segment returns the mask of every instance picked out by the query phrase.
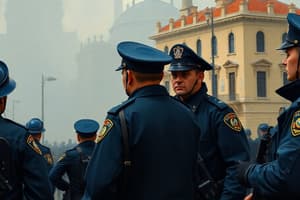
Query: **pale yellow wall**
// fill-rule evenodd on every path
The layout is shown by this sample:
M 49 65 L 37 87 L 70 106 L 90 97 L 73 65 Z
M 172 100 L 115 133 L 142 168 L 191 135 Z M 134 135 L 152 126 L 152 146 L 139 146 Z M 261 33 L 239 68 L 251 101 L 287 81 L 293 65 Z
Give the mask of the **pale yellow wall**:
M 277 117 L 279 108 L 283 106 L 288 106 L 289 102 L 278 96 L 274 91 L 282 85 L 282 72 L 283 68 L 279 66 L 285 54 L 274 49 L 280 47 L 282 35 L 287 29 L 287 24 L 284 16 L 280 19 L 276 19 L 272 20 L 272 18 L 248 20 L 232 20 L 227 23 L 219 23 L 217 19 L 215 22 L 215 35 L 217 38 L 218 50 L 215 59 L 215 65 L 220 66 L 220 70 L 215 70 L 218 75 L 218 97 L 230 105 L 237 113 L 244 126 L 251 129 L 255 137 L 258 124 L 264 122 L 273 125 L 277 123 Z M 202 44 L 202 57 L 211 64 L 211 45 L 210 41 L 211 35 L 211 29 L 205 22 L 204 23 L 180 29 L 161 36 L 157 35 L 155 39 L 157 48 L 163 50 L 166 45 L 170 49 L 175 44 L 184 42 L 189 46 L 196 51 L 196 41 L 201 38 Z M 257 70 L 262 70 L 267 72 L 267 98 L 257 98 L 256 73 Z M 236 101 L 228 101 L 229 89 L 228 72 L 236 72 Z M 265 40 L 265 53 L 256 53 L 256 33 L 260 31 L 264 32 Z M 230 32 L 234 33 L 235 41 L 235 53 L 231 54 L 228 53 L 228 36 Z M 263 59 L 271 63 L 269 67 L 263 66 L 253 67 L 253 63 Z M 205 81 L 207 84 L 209 92 L 211 94 L 211 72 L 205 72 Z M 224 65 L 228 60 L 238 64 L 238 68 L 224 68 Z M 169 73 L 166 69 L 166 75 L 163 81 L 170 81 Z M 170 94 L 174 95 L 172 88 L 170 88 Z

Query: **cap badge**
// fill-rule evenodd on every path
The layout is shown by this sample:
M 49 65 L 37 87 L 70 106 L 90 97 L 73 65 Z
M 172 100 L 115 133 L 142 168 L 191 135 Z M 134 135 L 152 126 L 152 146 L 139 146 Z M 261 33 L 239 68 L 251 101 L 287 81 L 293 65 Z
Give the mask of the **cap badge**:
M 175 60 L 176 59 L 181 59 L 183 54 L 184 49 L 182 48 L 184 47 L 176 46 L 173 50 Z

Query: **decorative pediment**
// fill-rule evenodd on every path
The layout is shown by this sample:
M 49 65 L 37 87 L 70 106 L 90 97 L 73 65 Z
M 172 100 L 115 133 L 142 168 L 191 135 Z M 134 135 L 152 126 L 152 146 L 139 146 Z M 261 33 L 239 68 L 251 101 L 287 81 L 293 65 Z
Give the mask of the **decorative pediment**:
M 260 59 L 260 60 L 253 62 L 252 65 L 254 67 L 271 67 L 272 63 L 269 61 L 265 59 Z
M 227 60 L 223 65 L 224 68 L 238 68 L 239 64 L 233 61 L 229 60 Z

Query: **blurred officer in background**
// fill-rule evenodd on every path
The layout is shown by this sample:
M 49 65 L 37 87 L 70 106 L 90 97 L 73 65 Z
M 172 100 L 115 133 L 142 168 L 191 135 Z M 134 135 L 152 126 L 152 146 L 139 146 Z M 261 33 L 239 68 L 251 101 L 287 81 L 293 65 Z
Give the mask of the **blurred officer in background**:
M 252 139 L 251 134 L 252 136 L 252 133 L 250 129 L 246 128 L 245 130 L 244 128 L 244 131 L 247 137 L 249 145 L 250 153 L 250 159 L 251 161 L 255 161 L 256 157 L 257 150 L 258 146 L 258 142 L 257 144 L 256 140 Z
M 300 177 L 300 105 L 300 41 L 300 16 L 293 13 L 288 13 L 287 18 L 289 26 L 288 34 L 286 40 L 279 49 L 285 51 L 287 57 L 283 60 L 287 73 L 287 79 L 292 82 L 276 90 L 279 95 L 292 102 L 291 105 L 282 112 L 277 119 L 277 126 L 273 129 L 274 135 L 271 131 L 272 138 L 273 160 L 262 164 L 242 163 L 240 167 L 240 173 L 239 177 L 241 182 L 249 187 L 253 187 L 260 199 L 269 199 L 275 200 L 279 199 L 300 200 L 300 192 L 298 184 Z
M 39 147 L 42 153 L 42 155 L 46 161 L 48 168 L 48 172 L 49 172 L 53 165 L 53 157 L 50 148 L 47 147 L 41 144 L 40 142 L 42 135 L 43 132 L 45 131 L 43 123 L 44 122 L 37 118 L 33 118 L 26 123 L 26 128 L 27 128 L 29 133 L 31 134 L 34 139 L 36 143 Z
M 175 44 L 170 51 L 170 55 L 173 59 L 169 69 L 171 73 L 172 82 L 172 86 L 177 98 L 189 107 L 196 116 L 198 123 L 201 127 L 201 134 L 199 142 L 199 152 L 203 159 L 202 165 L 206 166 L 208 172 L 203 172 L 203 166 L 199 165 L 200 175 L 198 179 L 200 199 L 219 199 L 223 200 L 234 199 L 242 199 L 246 192 L 246 188 L 240 185 L 236 178 L 237 174 L 236 166 L 239 160 L 249 161 L 249 145 L 241 123 L 234 111 L 222 101 L 214 97 L 207 94 L 207 87 L 204 81 L 204 70 L 212 70 L 212 66 L 199 56 L 191 49 L 187 46 L 182 44 Z M 207 182 L 207 178 L 212 179 L 217 185 L 211 185 L 211 189 L 200 187 L 203 183 Z M 214 197 L 209 197 L 205 198 L 207 190 L 215 194 Z
M 86 169 L 88 163 L 91 157 L 92 152 L 94 148 L 96 136 L 99 126 L 98 122 L 91 119 L 82 119 L 75 122 L 74 125 L 75 132 L 77 133 L 77 137 L 78 145 L 71 149 L 66 151 L 63 155 L 57 162 L 51 170 L 49 175 L 50 179 L 54 186 L 63 191 L 65 191 L 64 199 L 79 200 L 82 196 L 85 188 L 84 181 L 84 176 Z M 69 180 L 69 182 L 63 179 L 63 177 L 66 173 Z M 98 173 L 95 173 L 94 176 L 98 177 Z
M 49 200 L 53 199 L 51 192 L 50 181 L 49 183 L 48 176 L 47 166 L 42 155 L 42 151 L 36 143 L 32 135 L 29 134 L 24 126 L 3 117 L 2 115 L 4 112 L 6 107 L 7 95 L 11 93 L 14 90 L 16 85 L 15 81 L 10 78 L 8 68 L 4 62 L 0 61 L 0 114 L 1 112 L 0 121 L 0 134 L 1 140 L 6 142 L 8 148 L 2 149 L 1 147 L 1 153 L 0 160 L 1 158 L 0 182 L 1 187 L 0 198 L 2 200 L 19 200 L 23 199 L 30 200 Z M 3 189 L 3 185 L 8 188 Z
M 172 61 L 170 56 L 156 49 L 136 42 L 120 42 L 117 47 L 118 52 L 122 58 L 121 66 L 116 70 L 121 70 L 124 89 L 129 97 L 128 100 L 109 110 L 101 131 L 97 137 L 97 144 L 87 169 L 86 178 L 87 185 L 83 199 L 95 199 L 108 200 L 112 199 L 133 200 L 193 200 L 195 187 L 193 177 L 195 170 L 198 135 L 200 131 L 193 116 L 189 109 L 174 98 L 170 97 L 165 87 L 160 85 L 163 75 L 164 66 Z M 115 187 L 116 182 L 121 182 L 120 187 Z M 120 179 L 128 174 L 128 178 Z M 125 137 L 126 129 L 129 136 Z
M 260 140 L 263 135 L 267 133 L 269 126 L 267 123 L 262 123 L 258 125 L 257 130 L 257 140 Z

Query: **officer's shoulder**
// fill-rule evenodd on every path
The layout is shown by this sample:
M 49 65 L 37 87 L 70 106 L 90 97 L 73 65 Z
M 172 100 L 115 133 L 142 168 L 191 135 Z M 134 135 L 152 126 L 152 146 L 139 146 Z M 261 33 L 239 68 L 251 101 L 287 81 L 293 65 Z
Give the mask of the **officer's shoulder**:
M 75 146 L 74 148 L 73 146 L 73 148 L 66 150 L 64 154 L 65 154 L 65 157 L 69 157 L 70 158 L 76 156 L 78 153 Z
M 213 96 L 207 95 L 207 99 L 208 103 L 209 103 L 214 106 L 218 108 L 219 110 L 223 110 L 229 107 L 228 106 L 226 103 L 219 99 Z
M 116 115 L 123 109 L 127 107 L 133 103 L 134 103 L 135 99 L 136 98 L 131 98 L 127 100 L 116 106 L 112 108 L 108 111 L 109 114 Z
M 6 118 L 4 118 L 5 121 L 11 125 L 11 127 L 13 127 L 17 129 L 24 130 L 22 131 L 27 132 L 27 130 L 25 126 L 14 121 Z

